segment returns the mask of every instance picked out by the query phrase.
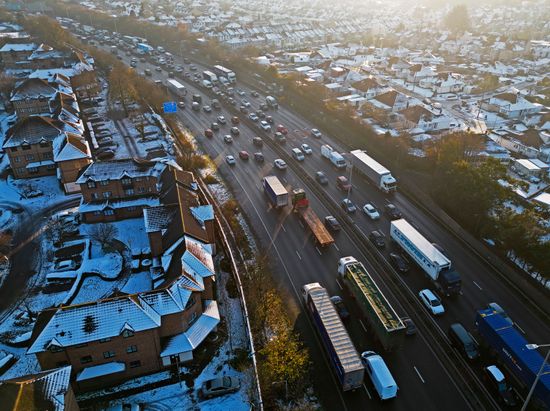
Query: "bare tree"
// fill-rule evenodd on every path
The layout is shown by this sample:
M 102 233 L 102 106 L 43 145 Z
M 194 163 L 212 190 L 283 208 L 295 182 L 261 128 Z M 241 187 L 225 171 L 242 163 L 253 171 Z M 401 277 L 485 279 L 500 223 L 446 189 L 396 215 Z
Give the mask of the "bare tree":
M 118 230 L 116 226 L 106 223 L 101 223 L 92 226 L 89 230 L 88 233 L 92 239 L 92 240 L 96 241 L 105 249 L 110 245 L 118 234 Z

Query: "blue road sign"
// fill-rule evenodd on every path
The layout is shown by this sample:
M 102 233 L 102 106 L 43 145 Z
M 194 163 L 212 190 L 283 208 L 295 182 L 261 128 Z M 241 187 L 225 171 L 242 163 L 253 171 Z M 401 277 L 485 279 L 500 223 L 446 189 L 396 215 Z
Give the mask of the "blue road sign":
M 176 102 L 164 102 L 163 105 L 163 110 L 165 114 L 170 113 L 176 113 L 177 111 L 177 106 Z

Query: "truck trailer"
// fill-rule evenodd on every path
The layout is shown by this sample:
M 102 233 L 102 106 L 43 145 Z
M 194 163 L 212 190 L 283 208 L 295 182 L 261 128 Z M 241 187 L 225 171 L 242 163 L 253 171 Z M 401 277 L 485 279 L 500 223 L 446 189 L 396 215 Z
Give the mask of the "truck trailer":
M 297 213 L 300 218 L 311 231 L 315 239 L 316 243 L 323 247 L 325 247 L 334 243 L 334 239 L 328 231 L 317 215 L 309 205 L 309 201 L 306 197 L 305 191 L 303 189 L 299 188 L 292 191 L 292 199 L 293 211 Z
M 138 51 L 148 54 L 154 52 L 154 47 L 151 46 L 145 43 L 138 43 L 136 47 Z
M 351 156 L 351 161 L 354 168 L 365 176 L 381 190 L 386 193 L 397 191 L 397 180 L 392 176 L 390 171 L 375 160 L 372 157 L 368 156 L 366 152 L 362 150 L 354 150 L 350 152 Z
M 362 263 L 352 256 L 340 258 L 338 265 L 338 273 L 357 302 L 363 314 L 367 319 L 378 339 L 382 344 L 385 350 L 389 351 L 400 347 L 403 343 L 406 331 L 406 328 L 403 322 L 370 275 Z
M 330 362 L 341 385 L 343 391 L 353 390 L 361 387 L 363 383 L 364 375 L 365 370 L 360 357 L 351 340 L 326 290 L 318 283 L 312 283 L 302 286 L 302 293 L 306 307 L 313 318 L 313 322 L 321 338 L 323 344 L 330 358 Z
M 461 289 L 461 279 L 459 273 L 455 271 L 451 265 L 451 261 L 442 253 L 410 224 L 405 219 L 391 220 L 390 231 L 390 236 L 422 269 L 440 292 L 444 293 L 446 296 L 455 295 L 459 293 Z
M 230 83 L 236 83 L 236 77 L 235 73 L 231 70 L 223 66 L 219 65 L 215 65 L 212 70 L 218 77 L 219 78 L 224 78 Z
M 535 409 L 550 409 L 550 365 L 544 361 L 542 355 L 536 350 L 527 348 L 528 342 L 519 330 L 500 313 L 492 308 L 477 311 L 475 323 L 483 345 L 489 348 L 490 353 L 497 356 L 499 360 L 526 390 L 530 389 L 540 371 L 540 376 L 534 390 L 530 405 Z
M 167 88 L 177 96 L 183 98 L 187 93 L 187 91 L 186 87 L 174 79 L 167 79 Z
M 206 70 L 207 71 L 203 71 L 202 75 L 204 80 L 208 81 L 209 82 L 213 85 L 217 84 L 218 79 L 217 78 L 216 74 L 213 73 L 213 72 Z
M 343 156 L 332 148 L 330 145 L 321 145 L 321 155 L 325 158 L 329 160 L 335 167 L 340 168 L 345 168 L 346 166 L 346 162 Z
M 277 208 L 284 207 L 288 205 L 288 191 L 276 176 L 267 176 L 263 178 L 263 182 L 264 192 L 273 206 L 273 207 Z

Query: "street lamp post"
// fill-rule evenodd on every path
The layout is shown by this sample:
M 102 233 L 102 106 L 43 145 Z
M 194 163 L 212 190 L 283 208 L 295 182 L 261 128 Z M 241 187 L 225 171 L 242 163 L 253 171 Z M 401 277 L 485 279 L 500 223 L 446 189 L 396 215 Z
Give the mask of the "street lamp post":
M 548 350 L 539 370 L 534 381 L 520 411 L 525 411 L 531 398 L 539 379 L 546 364 L 550 355 L 550 350 Z M 550 347 L 550 344 L 526 344 L 526 348 L 529 350 L 534 350 L 541 347 Z

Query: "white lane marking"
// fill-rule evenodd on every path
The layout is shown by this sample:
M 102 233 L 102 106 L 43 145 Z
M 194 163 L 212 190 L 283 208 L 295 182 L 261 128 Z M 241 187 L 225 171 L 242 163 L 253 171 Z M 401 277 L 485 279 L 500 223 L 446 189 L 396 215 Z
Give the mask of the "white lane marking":
M 414 366 L 414 370 L 415 370 L 418 376 L 423 384 L 425 383 L 425 381 L 419 371 L 416 366 Z
M 366 327 L 360 318 L 359 321 L 361 325 L 365 332 L 368 332 Z
M 301 261 L 302 259 L 302 258 L 297 250 L 296 251 L 295 250 L 296 254 Z
M 372 397 L 369 391 L 365 385 L 364 383 L 363 385 L 362 385 L 366 393 L 370 400 L 371 398 L 372 400 Z
M 525 335 L 526 334 L 524 330 L 516 323 L 513 324 Z
M 282 231 L 283 230 L 286 234 L 286 230 L 283 224 L 281 224 Z
M 341 251 L 340 250 L 336 244 L 337 243 L 333 243 L 333 245 L 336 249 L 337 251 Z
M 338 286 L 342 291 L 343 289 L 343 288 L 339 281 L 338 280 L 337 278 L 336 281 L 336 282 Z
M 477 282 L 473 281 L 473 283 L 477 286 L 479 290 L 482 290 L 482 288 Z
M 319 255 L 323 255 L 322 254 L 318 247 L 315 247 L 315 248 L 319 254 Z

